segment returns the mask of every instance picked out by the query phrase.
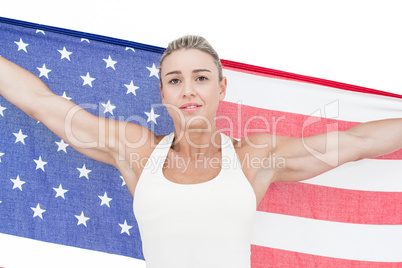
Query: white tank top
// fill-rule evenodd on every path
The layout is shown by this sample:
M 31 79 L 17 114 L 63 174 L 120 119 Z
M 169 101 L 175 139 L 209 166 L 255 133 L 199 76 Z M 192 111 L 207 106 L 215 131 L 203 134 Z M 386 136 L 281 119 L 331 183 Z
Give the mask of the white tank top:
M 220 173 L 213 179 L 206 182 L 194 184 L 181 184 L 172 182 L 164 177 L 162 168 L 174 138 L 174 132 L 163 138 L 153 151 L 141 175 L 135 190 L 133 208 L 138 224 L 142 240 L 143 251 L 146 262 L 147 268 L 250 268 L 250 251 L 252 231 L 256 209 L 256 197 L 254 191 L 242 170 L 230 138 L 221 133 L 222 149 L 222 163 Z

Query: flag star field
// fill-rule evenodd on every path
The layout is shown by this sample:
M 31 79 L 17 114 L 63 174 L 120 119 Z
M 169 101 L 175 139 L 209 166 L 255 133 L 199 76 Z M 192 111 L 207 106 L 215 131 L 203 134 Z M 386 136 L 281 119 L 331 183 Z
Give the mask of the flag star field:
M 0 232 L 44 241 L 109 252 L 142 259 L 141 242 L 136 222 L 132 210 L 132 198 L 120 174 L 115 168 L 99 163 L 81 155 L 50 131 L 41 123 L 29 117 L 0 96 L 0 172 L 0 203 Z M 95 115 L 136 123 L 152 129 L 158 134 L 168 134 L 173 128 L 171 120 L 163 106 L 153 106 L 160 103 L 158 68 L 160 53 L 145 53 L 141 50 L 122 46 L 118 47 L 87 39 L 62 35 L 46 31 L 0 24 L 0 55 L 22 66 L 44 81 L 53 92 L 80 105 Z

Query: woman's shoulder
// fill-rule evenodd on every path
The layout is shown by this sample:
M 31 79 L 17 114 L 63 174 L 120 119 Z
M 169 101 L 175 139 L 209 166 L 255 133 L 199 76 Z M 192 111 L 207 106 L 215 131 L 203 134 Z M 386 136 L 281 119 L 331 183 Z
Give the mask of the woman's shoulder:
M 153 149 L 162 141 L 164 137 L 168 136 L 171 134 L 165 135 L 157 135 L 151 130 L 143 126 L 136 124 L 128 122 L 119 121 L 120 125 L 119 135 L 122 141 L 124 141 L 130 148 L 133 147 L 140 150 L 143 149 Z

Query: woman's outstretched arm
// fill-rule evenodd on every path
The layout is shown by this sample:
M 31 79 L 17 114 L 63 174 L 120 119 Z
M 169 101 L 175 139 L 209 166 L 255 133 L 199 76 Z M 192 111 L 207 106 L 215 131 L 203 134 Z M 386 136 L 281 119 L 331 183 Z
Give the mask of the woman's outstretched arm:
M 126 150 L 126 143 L 130 142 L 132 144 L 138 142 L 138 148 L 141 144 L 139 141 L 143 140 L 143 144 L 147 143 L 151 134 L 149 130 L 142 126 L 108 119 L 93 115 L 74 103 L 66 99 L 51 92 L 47 86 L 37 77 L 28 71 L 0 56 L 0 94 L 27 114 L 33 118 L 40 121 L 44 124 L 53 132 L 78 151 L 96 160 L 117 166 L 121 166 L 123 162 L 127 159 Z
M 402 118 L 398 119 L 390 119 L 374 121 L 360 124 L 346 131 L 336 131 L 305 138 L 281 138 L 275 151 L 277 155 L 284 158 L 286 163 L 285 168 L 276 170 L 273 181 L 297 181 L 307 179 L 315 176 L 334 168 L 347 162 L 360 160 L 366 158 L 371 158 L 394 152 L 402 148 Z

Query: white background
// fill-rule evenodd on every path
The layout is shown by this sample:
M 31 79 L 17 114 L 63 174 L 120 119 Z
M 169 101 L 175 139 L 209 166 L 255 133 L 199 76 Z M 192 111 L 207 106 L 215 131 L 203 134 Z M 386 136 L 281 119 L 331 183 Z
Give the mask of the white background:
M 221 58 L 299 74 L 311 76 L 402 94 L 402 10 L 400 1 L 343 0 L 331 1 L 320 0 L 316 1 L 304 0 L 227 1 L 211 0 L 194 1 L 162 0 L 97 0 L 93 1 L 77 0 L 3 0 L 0 4 L 0 16 L 123 39 L 162 47 L 166 47 L 169 41 L 185 34 L 197 34 L 206 37 L 219 53 Z M 72 251 L 75 258 L 65 258 L 67 250 L 63 249 L 57 254 L 49 251 L 41 244 L 44 254 L 65 260 L 68 267 L 72 266 L 66 261 L 81 261 L 76 252 Z M 133 266 L 134 259 L 121 259 L 122 263 L 117 264 L 117 259 L 113 261 L 115 267 L 143 267 L 143 263 Z M 18 242 L 12 252 L 29 252 L 20 248 Z M 13 255 L 9 258 L 14 261 L 17 257 Z M 25 261 L 30 262 L 33 258 L 28 257 Z
M 139 1 L 127 0 L 67 1 L 45 0 L 15 0 L 1 2 L 0 16 L 97 34 L 164 47 L 172 40 L 185 34 L 197 34 L 206 37 L 219 53 L 222 59 L 231 60 L 321 78 L 402 94 L 402 9 L 399 1 L 344 0 L 330 1 L 270 1 L 223 1 L 213 0 L 193 1 L 163 0 Z

